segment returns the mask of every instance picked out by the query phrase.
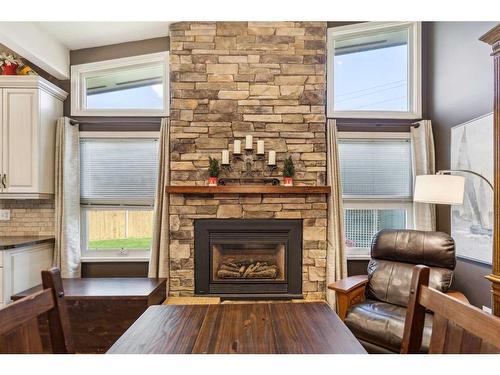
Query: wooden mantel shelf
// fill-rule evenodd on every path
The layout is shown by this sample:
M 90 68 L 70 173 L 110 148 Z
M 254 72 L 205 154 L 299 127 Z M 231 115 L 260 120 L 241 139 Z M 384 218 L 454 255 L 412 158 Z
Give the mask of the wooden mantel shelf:
M 329 194 L 331 190 L 330 186 L 295 186 L 287 187 L 289 186 L 255 185 L 234 185 L 230 186 L 166 186 L 166 192 L 176 194 L 236 194 L 240 193 L 267 194 Z

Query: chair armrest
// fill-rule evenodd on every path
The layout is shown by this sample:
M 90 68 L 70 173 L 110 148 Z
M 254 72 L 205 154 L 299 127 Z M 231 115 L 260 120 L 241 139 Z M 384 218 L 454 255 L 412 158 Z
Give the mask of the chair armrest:
M 449 291 L 445 293 L 446 295 L 466 304 L 470 304 L 470 303 L 466 296 L 460 292 L 456 291 Z
M 330 289 L 342 293 L 348 293 L 355 289 L 365 285 L 368 283 L 368 275 L 357 275 L 342 279 L 327 286 Z
M 345 319 L 349 307 L 364 300 L 365 287 L 368 282 L 368 275 L 358 275 L 356 276 L 348 277 L 328 285 L 328 288 L 336 292 L 337 308 L 337 313 L 341 320 Z

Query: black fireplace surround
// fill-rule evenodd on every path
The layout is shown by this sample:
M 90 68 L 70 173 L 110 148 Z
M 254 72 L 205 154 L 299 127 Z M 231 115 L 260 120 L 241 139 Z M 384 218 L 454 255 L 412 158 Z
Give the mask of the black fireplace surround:
M 195 295 L 211 295 L 229 299 L 279 299 L 302 298 L 302 220 L 258 219 L 196 219 L 194 224 L 195 232 Z

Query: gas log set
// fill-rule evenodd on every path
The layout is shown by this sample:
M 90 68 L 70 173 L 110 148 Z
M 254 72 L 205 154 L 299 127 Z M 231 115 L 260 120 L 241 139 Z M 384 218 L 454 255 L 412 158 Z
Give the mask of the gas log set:
M 221 262 L 217 271 L 217 277 L 221 279 L 276 279 L 279 275 L 278 266 L 267 261 L 245 260 L 238 261 L 229 259 Z

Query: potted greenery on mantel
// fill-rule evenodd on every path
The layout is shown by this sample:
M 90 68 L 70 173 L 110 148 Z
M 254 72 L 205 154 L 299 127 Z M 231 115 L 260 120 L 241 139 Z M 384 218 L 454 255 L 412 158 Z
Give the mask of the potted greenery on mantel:
M 292 158 L 289 156 L 288 158 L 284 160 L 284 167 L 283 172 L 284 182 L 284 186 L 293 186 L 293 177 L 295 173 L 295 170 Z
M 208 185 L 211 186 L 217 186 L 218 184 L 218 178 L 220 171 L 220 167 L 219 162 L 216 158 L 209 157 L 209 168 L 208 166 L 209 178 Z

